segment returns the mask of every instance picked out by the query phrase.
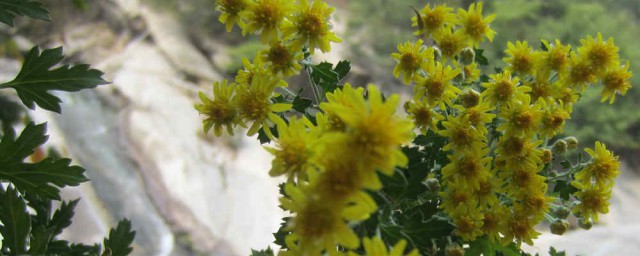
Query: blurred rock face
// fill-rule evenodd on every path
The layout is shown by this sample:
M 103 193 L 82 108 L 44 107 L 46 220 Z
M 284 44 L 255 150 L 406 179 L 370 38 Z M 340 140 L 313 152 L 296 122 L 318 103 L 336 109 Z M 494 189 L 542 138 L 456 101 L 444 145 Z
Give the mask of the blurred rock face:
M 216 138 L 203 134 L 201 120 L 193 106 L 197 101 L 197 91 L 201 90 L 210 93 L 212 82 L 223 78 L 208 58 L 214 53 L 198 49 L 176 10 L 154 2 L 144 3 L 137 1 L 90 1 L 89 10 L 82 11 L 57 3 L 49 5 L 53 24 L 25 23 L 21 29 L 34 32 L 38 36 L 23 35 L 26 39 L 45 47 L 63 45 L 66 55 L 74 62 L 88 63 L 105 73 L 105 78 L 113 83 L 94 90 L 64 95 L 63 115 L 52 115 L 38 110 L 35 118 L 39 121 L 55 121 L 50 133 L 55 144 L 86 168 L 91 181 L 78 188 L 66 189 L 65 193 L 68 199 L 82 198 L 73 225 L 63 234 L 67 240 L 88 243 L 100 242 L 117 219 L 130 218 L 137 233 L 133 255 L 248 255 L 251 248 L 266 248 L 272 241 L 272 233 L 278 229 L 283 213 L 278 207 L 278 181 L 267 175 L 271 157 L 259 145 L 257 139 L 244 137 L 241 130 L 236 137 Z M 15 74 L 19 65 L 6 65 L 2 73 Z M 216 39 L 205 39 L 215 44 Z M 48 36 L 41 31 L 50 31 Z

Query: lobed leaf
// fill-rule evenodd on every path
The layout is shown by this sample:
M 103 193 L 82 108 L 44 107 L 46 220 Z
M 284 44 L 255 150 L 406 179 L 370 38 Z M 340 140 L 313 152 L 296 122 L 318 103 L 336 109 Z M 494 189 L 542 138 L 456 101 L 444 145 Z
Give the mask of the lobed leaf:
M 131 223 L 128 219 L 124 219 L 120 221 L 115 229 L 112 228 L 109 233 L 109 237 L 104 239 L 105 252 L 110 251 L 110 255 L 115 256 L 125 256 L 132 252 L 133 248 L 130 246 L 134 239 L 136 232 L 131 230 Z
M 102 78 L 103 72 L 94 69 L 90 69 L 89 65 L 83 64 L 72 66 L 66 65 L 53 69 L 54 66 L 60 64 L 63 58 L 62 51 L 62 47 L 51 49 L 47 49 L 40 52 L 37 46 L 32 48 L 25 58 L 22 68 L 14 80 L 6 83 L 0 84 L 0 88 L 5 88 L 9 87 L 14 88 L 24 105 L 31 109 L 35 108 L 34 103 L 44 109 L 60 113 L 61 109 L 60 104 L 61 100 L 57 97 L 49 92 L 54 90 L 72 92 L 95 87 L 98 85 L 109 83 Z
M 13 19 L 17 16 L 27 16 L 35 19 L 39 19 L 49 21 L 50 19 L 47 11 L 40 2 L 36 1 L 24 0 L 0 0 L 0 22 L 4 23 L 10 26 L 13 26 Z

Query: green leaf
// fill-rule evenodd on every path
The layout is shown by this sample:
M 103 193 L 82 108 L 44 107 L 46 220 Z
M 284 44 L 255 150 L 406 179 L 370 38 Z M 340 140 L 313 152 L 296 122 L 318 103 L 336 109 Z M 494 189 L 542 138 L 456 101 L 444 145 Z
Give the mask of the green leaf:
M 9 82 L 0 85 L 0 88 L 10 87 L 15 89 L 19 97 L 22 101 L 24 105 L 31 109 L 35 108 L 34 103 L 44 109 L 60 113 L 61 109 L 60 105 L 61 99 L 48 92 L 53 90 L 66 91 L 72 92 L 95 87 L 98 85 L 109 83 L 102 78 L 103 73 L 101 71 L 89 68 L 89 65 L 83 64 L 72 66 L 66 65 L 53 69 L 52 68 L 63 60 L 62 47 L 51 49 L 45 49 L 41 54 L 37 46 L 32 48 L 26 57 L 22 67 L 15 79 Z
M 288 248 L 285 241 L 285 237 L 291 232 L 287 230 L 287 224 L 291 217 L 284 217 L 280 226 L 280 227 L 276 233 L 273 233 L 274 237 L 274 243 L 279 246 L 280 246 L 281 249 L 286 249 Z
M 346 77 L 350 70 L 351 69 L 350 62 L 345 60 L 343 60 L 339 62 L 333 70 L 338 74 L 339 80 L 341 80 Z
M 34 193 L 47 199 L 60 200 L 59 190 L 58 187 L 71 186 L 76 186 L 88 180 L 84 175 L 84 169 L 78 166 L 70 166 L 71 160 L 66 158 L 55 160 L 48 158 L 36 163 L 23 163 L 0 167 L 0 179 L 4 179 L 9 181 L 15 185 L 19 190 L 28 193 Z
M 481 256 L 479 255 L 488 256 L 493 256 L 497 255 L 508 256 L 519 256 L 521 255 L 520 251 L 513 242 L 505 246 L 504 246 L 499 243 L 495 243 L 491 241 L 486 237 L 480 237 L 470 243 L 468 248 L 465 251 L 465 256 Z
M 38 19 L 45 20 L 49 21 L 48 11 L 43 7 L 42 3 L 37 1 L 23 0 L 0 0 L 0 22 L 4 23 L 10 26 L 13 26 L 13 20 L 17 15 L 24 16 L 28 16 L 32 18 Z
M 105 251 L 110 249 L 112 256 L 125 256 L 132 252 L 133 248 L 130 246 L 134 239 L 136 232 L 131 230 L 131 223 L 128 219 L 124 219 L 120 221 L 115 229 L 111 229 L 109 233 L 109 237 L 104 239 L 104 243 Z
M 274 254 L 274 252 L 269 248 L 265 249 L 267 250 L 263 250 L 257 251 L 252 249 L 251 256 L 273 256 Z
M 31 220 L 24 200 L 13 187 L 10 186 L 6 191 L 2 191 L 0 203 L 0 221 L 3 225 L 0 228 L 0 232 L 3 238 L 2 244 L 3 248 L 9 248 L 12 255 L 21 255 L 26 253 L 26 249 L 27 243 L 31 229 Z
M 4 165 L 8 165 L 13 162 L 20 162 L 33 153 L 35 148 L 45 143 L 49 137 L 45 135 L 46 131 L 46 123 L 35 125 L 33 123 L 29 123 L 23 130 L 17 140 L 14 133 L 7 133 L 0 142 L 0 164 Z
M 292 104 L 293 105 L 292 108 L 297 111 L 301 113 L 305 113 L 307 108 L 311 106 L 313 101 L 312 100 L 307 98 L 303 98 L 298 95 L 298 96 L 295 97 Z
M 489 64 L 488 60 L 483 54 L 484 50 L 482 49 L 474 49 L 475 55 L 475 62 L 482 66 L 485 66 Z
M 72 219 L 75 213 L 75 208 L 79 202 L 79 199 L 68 202 L 63 202 L 59 209 L 55 211 L 49 223 L 49 227 L 53 229 L 55 235 L 61 234 L 63 230 L 72 224 Z
M 551 256 L 566 256 L 566 252 L 564 251 L 557 251 L 554 247 L 550 247 L 549 254 Z
M 321 81 L 324 81 L 328 83 L 338 83 L 339 79 L 339 74 L 334 71 L 333 68 L 333 64 L 328 62 L 322 62 L 322 63 L 315 65 L 308 65 L 311 69 L 311 77 L 313 81 L 317 84 L 320 84 Z
M 45 255 L 47 252 L 48 245 L 51 240 L 54 236 L 53 231 L 51 228 L 38 227 L 34 227 L 32 231 L 30 242 L 29 255 Z

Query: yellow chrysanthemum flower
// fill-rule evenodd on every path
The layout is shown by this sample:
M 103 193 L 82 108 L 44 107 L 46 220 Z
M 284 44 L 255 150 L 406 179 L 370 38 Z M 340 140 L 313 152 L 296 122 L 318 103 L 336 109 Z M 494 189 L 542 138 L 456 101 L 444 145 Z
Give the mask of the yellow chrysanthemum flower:
M 288 77 L 299 73 L 301 69 L 299 62 L 304 58 L 301 50 L 293 48 L 289 45 L 283 44 L 280 40 L 275 40 L 270 43 L 270 48 L 267 50 L 259 53 L 263 63 L 265 63 L 267 69 L 271 71 L 272 74 L 282 77 Z
M 253 77 L 255 76 L 268 75 L 268 70 L 262 60 L 260 56 L 260 52 L 258 52 L 257 56 L 253 59 L 253 63 L 246 58 L 242 58 L 243 69 L 239 70 L 235 78 L 235 82 L 240 85 L 251 85 L 253 81 Z
M 261 74 L 253 77 L 251 85 L 239 85 L 237 89 L 236 98 L 236 104 L 238 108 L 240 116 L 243 121 L 253 122 L 246 135 L 251 136 L 255 134 L 262 128 L 270 139 L 275 139 L 270 130 L 269 121 L 274 122 L 280 119 L 273 112 L 283 112 L 288 110 L 293 106 L 288 103 L 273 103 L 270 101 L 271 95 L 274 91 L 275 87 L 280 86 L 285 87 L 288 85 L 284 80 L 268 75 Z
M 577 88 L 573 88 L 562 85 L 564 84 L 560 82 L 554 86 L 555 89 L 553 95 L 554 99 L 559 103 L 562 103 L 567 112 L 570 113 L 572 112 L 572 107 L 580 98 L 580 93 L 581 91 Z
M 632 76 L 631 72 L 628 71 L 629 66 L 629 62 L 627 60 L 626 65 L 620 67 L 607 70 L 602 77 L 602 83 L 604 87 L 601 93 L 601 103 L 609 99 L 609 103 L 613 104 L 616 94 L 625 95 L 628 89 L 631 88 L 631 84 L 629 80 Z
M 601 33 L 597 33 L 596 39 L 590 36 L 580 40 L 582 45 L 577 49 L 577 51 L 581 59 L 585 61 L 593 70 L 597 74 L 601 74 L 609 68 L 616 68 L 619 64 L 618 47 L 615 46 L 612 38 L 611 37 L 604 42 Z
M 424 97 L 429 104 L 435 104 L 439 105 L 441 109 L 445 109 L 447 105 L 452 106 L 454 101 L 461 90 L 452 84 L 452 80 L 460 73 L 460 69 L 455 69 L 448 65 L 444 66 L 439 62 L 432 62 L 426 64 L 427 77 L 418 77 L 416 80 L 416 84 L 414 88 L 414 99 L 419 100 Z
M 422 99 L 417 101 L 407 101 L 404 106 L 406 112 L 409 118 L 413 120 L 416 128 L 420 129 L 422 134 L 426 134 L 428 130 L 436 132 L 438 131 L 438 123 L 446 118 L 434 110 L 435 106 L 430 104 L 426 100 Z
M 528 93 L 531 97 L 531 101 L 534 102 L 538 101 L 540 99 L 548 100 L 552 100 L 554 92 L 557 91 L 555 87 L 560 86 L 556 83 L 552 83 L 550 77 L 549 78 L 550 73 L 548 72 L 542 73 L 538 72 L 535 76 L 533 80 L 524 82 L 524 85 L 529 87 L 532 89 Z
M 464 65 L 461 69 L 462 70 L 461 74 L 464 74 L 464 82 L 469 83 L 471 83 L 479 80 L 481 72 L 479 68 L 477 63 L 474 62 L 468 65 Z
M 497 127 L 497 131 L 501 131 L 508 135 L 513 135 L 523 137 L 528 137 L 535 133 L 540 124 L 542 113 L 540 104 L 531 104 L 531 97 L 527 94 L 521 94 L 516 96 L 516 100 L 509 102 L 501 107 L 499 114 L 499 117 L 505 121 Z
M 445 190 L 438 193 L 442 200 L 439 206 L 441 208 L 448 214 L 451 216 L 456 215 L 465 214 L 470 211 L 471 208 L 477 208 L 478 203 L 475 197 L 474 197 L 470 188 L 459 187 L 455 182 L 449 182 Z
M 507 243 L 512 242 L 514 238 L 518 247 L 524 242 L 529 245 L 533 245 L 533 239 L 537 238 L 541 233 L 537 232 L 534 227 L 538 222 L 533 221 L 526 215 L 516 213 L 511 215 L 507 222 L 507 228 L 503 240 Z
M 605 214 L 609 212 L 609 201 L 611 197 L 611 186 L 603 186 L 595 184 L 585 184 L 575 181 L 570 184 L 579 190 L 573 194 L 579 200 L 579 204 L 575 206 L 572 210 L 574 213 L 586 219 L 591 219 L 595 222 L 599 222 L 598 213 Z
M 470 123 L 483 134 L 487 134 L 488 132 L 486 125 L 491 123 L 496 116 L 497 115 L 492 113 L 496 106 L 487 104 L 485 101 L 481 100 L 475 107 L 465 108 L 459 105 L 454 105 L 453 108 L 460 110 L 460 115 L 469 120 Z
M 485 143 L 483 142 L 486 138 L 481 132 L 480 130 L 475 128 L 468 119 L 462 116 L 448 116 L 447 120 L 442 122 L 444 129 L 440 130 L 438 133 L 448 139 L 447 143 L 443 148 L 444 151 L 453 150 L 457 153 L 474 152 L 480 150 Z
M 234 102 L 236 84 L 228 84 L 228 82 L 225 78 L 221 83 L 216 81 L 213 86 L 213 100 L 207 97 L 204 93 L 200 92 L 198 95 L 202 103 L 195 105 L 195 109 L 201 114 L 205 116 L 203 123 L 204 132 L 207 133 L 213 126 L 215 135 L 218 136 L 222 135 L 223 127 L 225 127 L 228 134 L 233 135 L 233 129 L 235 125 L 241 125 L 239 114 Z
M 468 46 L 467 39 L 468 41 L 467 35 L 461 30 L 453 31 L 449 29 L 446 29 L 434 34 L 433 38 L 437 46 L 441 53 L 444 60 L 450 59 L 455 60 L 455 56 L 459 54 L 462 49 Z
M 522 166 L 527 166 L 530 168 L 535 168 L 541 161 L 542 151 L 537 147 L 543 143 L 540 139 L 533 140 L 516 136 L 511 136 L 507 135 L 505 136 L 501 136 L 498 141 L 498 146 L 495 153 L 500 157 L 510 160 L 515 160 L 515 163 Z
M 420 16 L 418 17 L 415 16 L 411 18 L 411 27 L 417 27 L 418 30 L 414 32 L 414 35 L 423 35 L 428 36 L 439 31 L 443 30 L 448 27 L 453 27 L 457 22 L 457 16 L 453 13 L 453 9 L 445 5 L 447 4 L 435 5 L 432 9 L 430 4 L 426 4 L 419 12 Z M 419 22 L 418 18 L 422 19 Z
M 241 29 L 245 27 L 244 19 L 246 19 L 246 10 L 252 7 L 253 4 L 256 4 L 250 0 L 216 0 L 215 3 L 215 9 L 222 13 L 219 18 L 219 21 L 225 25 L 227 32 L 231 32 L 233 25 L 237 23 Z
M 571 50 L 571 45 L 563 45 L 559 40 L 555 40 L 555 43 L 552 44 L 545 40 L 541 40 L 542 44 L 548 49 L 546 51 L 540 52 L 540 56 L 537 60 L 536 69 L 541 73 L 547 73 L 550 71 L 555 71 L 561 73 L 565 71 L 567 66 L 569 63 L 569 53 Z
M 428 48 L 423 45 L 423 41 L 419 39 L 415 43 L 407 42 L 403 44 L 398 44 L 397 48 L 399 52 L 390 54 L 398 63 L 393 70 L 393 74 L 396 78 L 400 78 L 402 75 L 402 80 L 405 84 L 409 84 L 411 82 L 418 76 L 418 72 L 425 63 L 434 61 L 434 49 L 430 47 Z
M 404 254 L 405 249 L 407 244 L 406 240 L 402 239 L 397 242 L 389 252 L 387 246 L 383 240 L 379 237 L 369 238 L 365 237 L 362 242 L 365 253 L 364 255 L 369 256 L 419 256 L 420 254 L 416 248 L 407 254 Z M 350 251 L 346 256 L 359 256 L 359 254 Z
M 551 204 L 556 199 L 545 195 L 546 190 L 539 189 L 537 190 L 528 190 L 522 193 L 519 197 L 515 204 L 515 211 L 520 213 L 527 214 L 534 219 L 543 219 L 545 213 L 549 213 Z
M 322 251 L 335 252 L 337 246 L 339 245 L 345 248 L 355 249 L 359 246 L 360 242 L 358 237 L 342 218 L 340 212 L 327 204 L 314 199 L 312 195 L 305 195 L 301 193 L 298 195 L 290 194 L 290 202 L 282 200 L 282 206 L 297 214 L 288 222 L 288 228 L 292 233 L 285 237 L 285 241 L 292 255 L 322 255 Z
M 278 38 L 278 31 L 280 31 L 284 23 L 289 22 L 284 18 L 291 14 L 295 9 L 293 0 L 256 0 L 256 3 L 249 8 L 246 15 L 247 23 L 243 30 L 243 34 L 260 32 L 261 36 L 261 41 L 265 43 Z
M 483 216 L 482 220 L 483 224 L 482 228 L 483 232 L 487 235 L 490 241 L 497 242 L 502 240 L 501 233 L 505 233 L 507 226 L 507 221 L 510 216 L 509 210 L 506 206 L 502 205 L 498 205 L 491 208 L 490 210 L 483 212 Z
M 454 154 L 448 155 L 450 162 L 442 168 L 443 179 L 447 181 L 451 181 L 455 180 L 459 186 L 476 190 L 480 188 L 480 182 L 490 177 L 490 174 L 487 168 L 492 159 L 486 156 L 489 150 L 485 148 L 463 154 Z
M 534 52 L 532 48 L 529 46 L 527 41 L 516 41 L 515 46 L 510 40 L 507 44 L 507 50 L 504 52 L 509 56 L 502 59 L 510 66 L 506 68 L 515 74 L 523 75 L 532 73 L 534 66 L 538 61 L 539 56 L 537 52 Z
M 472 241 L 483 234 L 482 225 L 483 227 L 483 221 L 482 223 L 483 215 L 479 211 L 475 209 L 462 214 L 458 213 L 451 216 L 453 223 L 455 227 L 454 232 L 455 235 L 466 241 Z
M 494 105 L 503 104 L 515 99 L 516 95 L 523 94 L 532 90 L 526 86 L 519 86 L 519 77 L 511 77 L 511 72 L 505 69 L 502 73 L 490 75 L 491 82 L 482 83 L 482 86 L 486 88 L 481 94 L 488 104 Z
M 595 149 L 585 148 L 585 150 L 592 158 L 585 168 L 578 173 L 575 177 L 576 181 L 586 184 L 591 184 L 592 179 L 594 179 L 596 184 L 604 186 L 608 186 L 612 185 L 614 178 L 618 176 L 619 172 L 620 164 L 618 160 L 618 156 L 615 156 L 611 151 L 607 150 L 605 145 L 600 142 L 595 142 Z
M 334 8 L 327 5 L 324 1 L 314 0 L 310 5 L 308 0 L 300 0 L 297 5 L 296 10 L 291 17 L 291 23 L 283 26 L 283 37 L 287 38 L 292 37 L 292 47 L 301 49 L 305 45 L 309 47 L 309 51 L 313 54 L 316 48 L 320 49 L 323 52 L 330 52 L 330 42 L 334 42 L 338 43 L 342 41 L 330 29 L 329 17 L 334 10 Z
M 289 119 L 288 125 L 283 120 L 277 121 L 277 129 L 279 137 L 275 142 L 275 147 L 265 147 L 266 150 L 275 156 L 271 164 L 271 169 L 269 173 L 272 176 L 279 176 L 285 174 L 289 180 L 302 180 L 306 175 L 306 171 L 310 168 L 312 159 L 318 143 L 319 134 L 319 130 L 315 128 L 309 120 L 304 117 L 301 120 L 294 117 Z
M 592 66 L 590 62 L 582 58 L 578 58 L 574 52 L 571 52 L 571 59 L 568 71 L 563 75 L 565 76 L 561 78 L 566 85 L 578 88 L 581 90 L 584 89 L 587 84 L 595 82 L 597 79 L 597 75 L 596 71 Z
M 365 101 L 361 90 L 354 89 L 346 83 L 341 92 L 350 99 L 353 107 L 333 102 L 320 103 L 321 109 L 326 110 L 338 116 L 346 125 L 346 132 L 349 136 L 347 143 L 353 154 L 359 155 L 364 163 L 369 164 L 373 169 L 377 169 L 388 175 L 392 175 L 395 166 L 405 166 L 408 160 L 400 149 L 401 145 L 410 141 L 412 137 L 413 124 L 409 119 L 400 117 L 394 114 L 400 97 L 396 94 L 387 97 L 383 103 L 380 91 L 373 85 L 368 86 L 368 97 Z
M 495 18 L 497 15 L 493 14 L 483 17 L 482 12 L 483 5 L 481 1 L 478 3 L 472 3 L 469 7 L 468 11 L 461 9 L 458 10 L 458 16 L 459 24 L 463 27 L 462 31 L 466 34 L 472 43 L 474 47 L 478 47 L 480 42 L 484 41 L 485 36 L 491 43 L 495 35 L 495 31 L 490 28 L 489 25 Z
M 553 102 L 549 104 L 547 100 L 541 100 L 537 102 L 539 102 L 543 111 L 540 128 L 538 132 L 540 136 L 549 139 L 561 132 L 567 119 L 570 119 L 570 114 L 565 108 L 562 102 L 556 103 Z
M 487 173 L 487 177 L 480 180 L 479 183 L 479 187 L 472 192 L 478 202 L 479 208 L 484 211 L 485 210 L 492 207 L 496 207 L 500 204 L 500 200 L 497 195 L 497 194 L 504 185 L 503 179 L 498 179 L 495 173 L 496 172 L 485 170 Z

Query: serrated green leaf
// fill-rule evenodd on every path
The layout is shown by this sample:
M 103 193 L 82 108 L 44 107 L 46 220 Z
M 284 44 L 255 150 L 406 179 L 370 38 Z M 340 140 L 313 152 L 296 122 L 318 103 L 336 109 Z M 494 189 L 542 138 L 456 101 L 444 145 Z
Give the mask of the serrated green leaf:
M 23 0 L 0 0 L 0 22 L 4 23 L 10 26 L 13 26 L 13 19 L 17 16 L 26 16 L 37 19 L 45 20 L 49 21 L 48 11 L 43 7 L 42 3 L 37 1 Z
M 22 163 L 5 166 L 0 166 L 0 178 L 8 181 L 15 185 L 17 189 L 26 193 L 34 193 L 45 198 L 55 200 L 60 200 L 59 190 L 58 187 L 72 186 L 76 186 L 88 180 L 84 175 L 84 169 L 78 166 L 70 166 L 71 160 L 66 158 L 55 160 L 48 158 L 36 163 Z
M 557 251 L 554 247 L 550 247 L 549 254 L 551 256 L 566 256 L 566 252 L 564 251 Z
M 63 60 L 62 47 L 51 49 L 46 49 L 40 53 L 38 46 L 32 48 L 26 57 L 22 67 L 15 79 L 6 83 L 0 84 L 0 88 L 5 88 L 9 87 L 14 88 L 25 106 L 31 109 L 35 108 L 34 103 L 44 109 L 60 113 L 61 109 L 60 104 L 61 100 L 49 92 L 55 90 L 72 92 L 90 88 L 109 83 L 102 78 L 103 73 L 100 70 L 90 69 L 89 65 L 83 64 L 72 66 L 66 65 L 53 69 L 52 68 Z
M 333 70 L 333 64 L 328 62 L 322 62 L 322 63 L 315 65 L 308 65 L 311 69 L 311 74 L 310 74 L 314 82 L 318 84 L 322 81 L 324 81 L 328 83 L 337 83 L 339 80 L 339 74 L 337 73 Z
M 465 256 L 493 256 L 497 255 L 506 256 L 519 256 L 521 255 L 520 251 L 514 243 L 511 243 L 505 246 L 504 246 L 499 243 L 495 243 L 491 241 L 486 237 L 477 238 L 469 244 L 469 248 L 465 249 Z
M 0 227 L 0 232 L 3 238 L 2 243 L 3 248 L 9 248 L 13 256 L 14 255 L 21 255 L 27 253 L 27 243 L 31 229 L 31 220 L 24 200 L 13 187 L 10 186 L 6 191 L 2 191 L 2 200 L 0 200 L 0 222 L 3 224 Z
M 105 250 L 110 249 L 112 256 L 125 256 L 132 252 L 133 248 L 130 246 L 133 241 L 135 237 L 136 232 L 131 230 L 131 222 L 127 219 L 122 219 L 118 224 L 116 228 L 110 230 L 108 238 L 104 238 L 104 244 Z
M 281 247 L 281 249 L 286 249 L 288 248 L 285 241 L 285 237 L 290 233 L 287 229 L 287 224 L 291 217 L 284 217 L 277 232 L 273 234 L 275 240 L 274 241 L 275 244 Z
M 251 256 L 273 256 L 274 254 L 274 252 L 269 248 L 265 249 L 267 250 L 259 250 L 261 251 L 253 250 L 252 248 Z
M 55 235 L 61 234 L 63 230 L 72 224 L 72 219 L 75 213 L 75 208 L 79 202 L 79 199 L 68 202 L 63 202 L 60 207 L 60 208 L 55 211 L 49 223 L 49 227 L 53 229 Z
M 35 148 L 45 143 L 49 137 L 45 135 L 46 131 L 46 122 L 35 126 L 33 123 L 29 123 L 23 130 L 17 140 L 14 133 L 9 133 L 4 136 L 0 142 L 0 165 L 10 165 L 11 163 L 20 162 L 33 153 Z
M 58 255 L 81 256 L 95 256 L 100 254 L 100 245 L 98 244 L 91 245 L 77 244 L 73 244 L 69 245 L 69 242 L 64 240 L 57 240 L 51 242 L 48 247 L 46 255 Z

